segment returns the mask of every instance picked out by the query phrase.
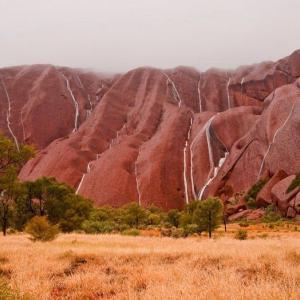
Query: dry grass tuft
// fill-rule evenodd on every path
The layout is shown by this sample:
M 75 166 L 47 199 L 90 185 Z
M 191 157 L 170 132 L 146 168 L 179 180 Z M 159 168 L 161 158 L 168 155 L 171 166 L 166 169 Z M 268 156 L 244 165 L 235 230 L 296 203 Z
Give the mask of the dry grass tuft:
M 299 283 L 300 279 L 300 234 L 296 232 L 263 239 L 259 238 L 243 241 L 235 240 L 231 237 L 221 237 L 213 241 L 203 237 L 179 239 L 140 236 L 136 237 L 112 235 L 95 235 L 67 234 L 59 236 L 55 241 L 43 243 L 39 242 L 31 243 L 24 235 L 0 237 L 0 270 L 7 270 L 10 274 L 3 275 L 11 288 L 30 299 L 137 299 L 222 299 L 271 299 L 300 299 Z

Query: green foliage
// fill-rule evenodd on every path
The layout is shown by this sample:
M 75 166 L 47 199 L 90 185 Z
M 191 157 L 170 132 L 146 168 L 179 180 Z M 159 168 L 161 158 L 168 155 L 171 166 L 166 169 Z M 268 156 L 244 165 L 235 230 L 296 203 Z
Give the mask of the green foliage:
M 54 240 L 59 233 L 59 229 L 58 225 L 51 225 L 46 217 L 39 216 L 35 216 L 28 222 L 25 228 L 26 233 L 28 233 L 31 237 L 30 239 L 33 241 L 49 241 Z
M 177 227 L 179 226 L 180 216 L 180 212 L 176 209 L 173 209 L 169 210 L 169 211 L 167 215 L 167 222 L 171 224 L 172 226 Z
M 235 235 L 235 239 L 242 240 L 246 240 L 248 238 L 248 234 L 246 230 L 238 230 Z
M 239 224 L 240 227 L 248 227 L 250 225 L 248 221 L 244 220 L 245 221 L 241 221 Z
M 117 227 L 117 226 L 118 225 L 111 221 L 99 221 L 85 220 L 82 225 L 82 229 L 87 233 L 95 234 L 98 233 L 110 233 L 114 231 Z M 128 229 L 128 228 L 129 227 L 125 228 Z
M 199 231 L 204 231 L 208 232 L 210 238 L 212 233 L 219 225 L 220 225 L 222 217 L 222 205 L 219 199 L 214 197 L 212 197 L 202 201 L 199 201 L 199 203 L 193 213 L 193 223 L 197 225 L 198 225 Z
M 281 220 L 281 216 L 279 212 L 278 211 L 277 207 L 273 204 L 272 204 L 268 206 L 265 211 L 265 214 L 262 219 L 263 222 L 268 223 L 277 222 Z
M 286 193 L 288 193 L 294 190 L 296 187 L 300 186 L 300 171 L 296 176 L 295 178 L 288 187 L 286 191 Z
M 260 191 L 265 185 L 268 182 L 269 178 L 265 178 L 267 179 L 262 179 L 260 180 L 256 183 L 250 188 L 245 196 L 245 199 L 249 208 L 256 208 L 256 202 L 255 202 L 257 195 Z
M 134 228 L 130 229 L 127 229 L 123 231 L 122 230 L 122 235 L 132 236 L 136 236 L 140 235 L 140 231 L 138 229 Z
M 143 224 L 145 224 L 147 215 L 145 209 L 144 209 L 136 203 L 130 203 L 124 206 L 123 207 L 123 214 L 121 217 L 124 221 L 128 226 L 137 228 Z
M 186 236 L 192 235 L 196 234 L 201 233 L 201 232 L 198 225 L 196 224 L 189 224 L 184 227 L 183 228 L 185 237 Z

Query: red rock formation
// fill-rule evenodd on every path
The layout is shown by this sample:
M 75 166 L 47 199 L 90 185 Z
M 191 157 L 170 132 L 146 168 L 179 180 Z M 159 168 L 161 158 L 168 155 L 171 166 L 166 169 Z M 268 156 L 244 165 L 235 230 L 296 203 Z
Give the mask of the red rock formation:
M 34 179 L 42 175 L 53 176 L 71 185 L 81 194 L 92 199 L 98 204 L 110 204 L 116 206 L 135 200 L 144 206 L 155 204 L 165 209 L 180 208 L 189 201 L 211 195 L 223 195 L 227 199 L 234 192 L 247 191 L 257 180 L 266 176 L 277 178 L 277 172 L 282 169 L 288 176 L 300 171 L 300 78 L 300 50 L 291 55 L 277 62 L 268 62 L 227 71 L 212 69 L 202 73 L 190 68 L 181 67 L 171 70 L 163 70 L 148 68 L 139 68 L 113 78 L 85 71 L 43 65 L 0 69 L 0 131 L 20 142 L 34 143 L 40 151 L 21 171 L 20 176 L 23 180 Z M 273 179 L 258 195 L 264 205 L 270 201 L 270 184 L 274 183 L 274 188 L 277 184 Z M 232 191 L 227 196 L 225 191 Z

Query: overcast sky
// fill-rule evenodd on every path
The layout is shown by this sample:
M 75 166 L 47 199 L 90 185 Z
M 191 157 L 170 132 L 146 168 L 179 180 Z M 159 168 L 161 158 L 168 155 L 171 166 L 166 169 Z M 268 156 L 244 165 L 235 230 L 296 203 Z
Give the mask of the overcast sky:
M 300 47 L 300 0 L 0 0 L 0 66 L 41 63 L 91 68 L 102 71 L 115 72 L 123 72 L 136 67 L 145 65 L 164 68 L 180 65 L 194 66 L 202 71 L 210 67 L 233 68 L 243 64 L 248 64 L 268 60 L 275 60 L 285 56 Z

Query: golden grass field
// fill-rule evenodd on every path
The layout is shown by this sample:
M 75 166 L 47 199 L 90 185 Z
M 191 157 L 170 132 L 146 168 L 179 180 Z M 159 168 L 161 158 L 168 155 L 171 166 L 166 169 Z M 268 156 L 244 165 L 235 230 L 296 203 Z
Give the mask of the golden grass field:
M 61 234 L 55 241 L 43 243 L 30 241 L 26 235 L 10 235 L 6 237 L 0 237 L 0 278 L 6 281 L 15 292 L 27 299 L 177 299 L 190 299 L 300 299 L 300 233 L 287 228 L 272 230 L 261 226 L 249 227 L 249 239 L 242 241 L 233 239 L 232 234 L 240 226 L 233 224 L 225 236 L 220 229 L 210 241 L 206 236 L 177 239 L 145 236 L 133 237 L 113 235 Z M 267 231 L 268 236 L 260 234 Z

